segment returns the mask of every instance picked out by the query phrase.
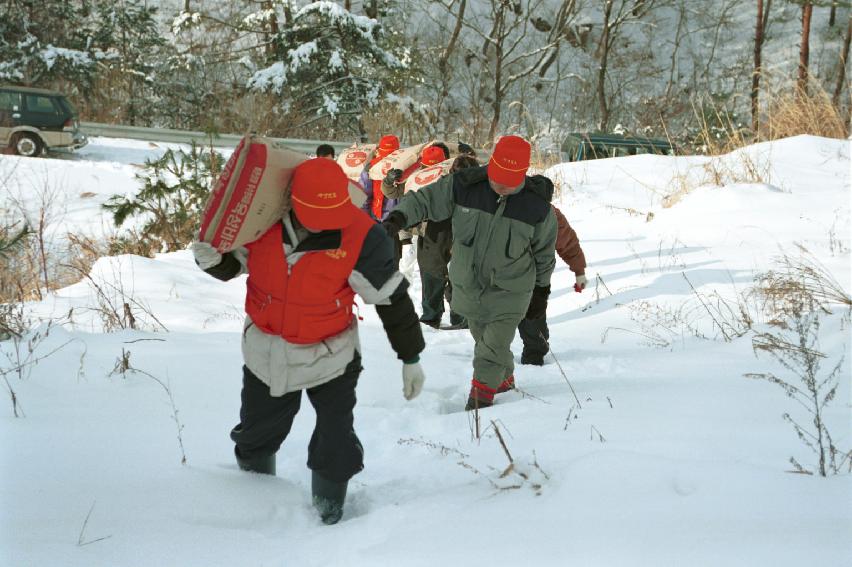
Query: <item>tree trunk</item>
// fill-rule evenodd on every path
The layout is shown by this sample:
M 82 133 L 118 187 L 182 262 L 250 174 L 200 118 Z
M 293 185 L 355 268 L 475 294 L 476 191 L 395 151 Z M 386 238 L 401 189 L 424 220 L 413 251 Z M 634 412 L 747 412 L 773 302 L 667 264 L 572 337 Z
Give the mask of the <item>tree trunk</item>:
M 757 0 L 757 13 L 755 34 L 754 57 L 754 66 L 752 79 L 751 102 L 752 124 L 752 130 L 756 135 L 759 125 L 759 87 L 761 71 L 761 61 L 763 37 L 763 0 Z
M 831 6 L 829 22 L 829 26 L 832 27 L 834 26 L 836 21 L 836 16 L 837 2 L 836 0 L 832 2 Z
M 800 58 L 798 71 L 797 90 L 800 96 L 807 94 L 809 54 L 809 39 L 811 19 L 813 7 L 812 3 L 807 3 L 802 6 L 802 31 L 800 51 Z
M 265 0 L 262 7 L 266 10 L 270 10 L 271 14 L 269 21 L 269 33 L 265 34 L 266 50 L 267 57 L 273 57 L 275 54 L 277 46 L 272 40 L 278 37 L 279 29 L 279 25 L 276 12 L 275 12 L 273 4 L 271 0 Z
M 366 16 L 373 19 L 377 19 L 378 13 L 378 0 L 370 0 L 369 3 L 365 2 L 364 7 Z
M 766 0 L 765 5 L 762 25 L 763 33 L 765 38 L 767 33 L 768 27 L 768 22 L 770 10 L 771 10 L 772 0 Z
M 555 47 L 550 52 L 547 56 L 543 57 L 538 72 L 539 77 L 544 78 L 548 70 L 557 59 L 559 55 L 562 40 L 565 36 L 567 22 L 573 15 L 576 5 L 576 0 L 564 0 L 559 9 L 555 20 L 555 24 L 548 37 L 548 43 L 555 43 Z
M 436 106 L 439 117 L 444 115 L 442 113 L 445 100 L 449 96 L 450 86 L 454 78 L 454 73 L 450 72 L 449 61 L 456 46 L 462 27 L 467 0 L 461 0 L 458 13 L 453 31 L 449 41 L 440 56 L 438 63 L 438 68 L 440 72 L 441 82 L 441 91 Z
M 608 55 L 610 48 L 610 32 L 609 28 L 611 12 L 612 12 L 613 0 L 606 0 L 601 41 L 599 46 L 600 54 L 600 59 L 597 80 L 597 92 L 601 115 L 599 123 L 599 128 L 602 132 L 607 130 L 609 118 L 609 110 L 606 97 L 605 86 L 606 75 L 608 60 Z
M 455 26 L 449 41 L 446 47 L 442 52 L 438 64 L 439 69 L 443 75 L 446 75 L 448 62 L 460 34 L 464 18 L 467 0 L 461 0 Z
M 489 129 L 487 144 L 491 145 L 494 144 L 497 130 L 501 116 L 503 98 L 504 94 L 503 75 L 504 56 L 503 45 L 506 36 L 505 29 L 505 4 L 501 4 L 499 10 L 496 14 L 495 22 L 492 37 L 496 38 L 494 65 L 495 72 L 494 77 L 494 95 L 492 120 Z
M 852 16 L 851 14 L 848 20 L 847 30 L 843 47 L 840 57 L 840 68 L 837 82 L 833 97 L 833 103 L 836 108 L 839 108 L 840 104 L 840 98 L 846 79 L 845 73 L 849 55 L 850 47 L 850 40 L 852 40 Z

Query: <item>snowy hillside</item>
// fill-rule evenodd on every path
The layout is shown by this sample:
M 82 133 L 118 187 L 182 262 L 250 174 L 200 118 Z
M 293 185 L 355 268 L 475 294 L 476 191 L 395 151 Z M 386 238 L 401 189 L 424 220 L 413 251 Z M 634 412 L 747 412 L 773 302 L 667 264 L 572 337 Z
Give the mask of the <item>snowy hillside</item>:
M 792 474 L 791 457 L 812 471 L 817 459 L 782 416 L 809 426 L 809 414 L 774 383 L 743 377 L 747 373 L 790 373 L 751 347 L 755 333 L 772 329 L 751 290 L 756 275 L 775 267 L 778 255 L 799 256 L 799 244 L 848 291 L 852 289 L 850 215 L 850 143 L 804 136 L 750 147 L 720 158 L 639 156 L 558 165 L 547 172 L 561 188 L 557 203 L 579 235 L 588 261 L 589 289 L 576 295 L 573 274 L 558 260 L 548 312 L 553 353 L 543 368 L 519 365 L 520 339 L 515 341 L 517 391 L 499 395 L 495 407 L 480 412 L 482 439 L 475 439 L 471 414 L 462 411 L 469 390 L 473 341 L 467 331 L 424 331 L 426 386 L 419 399 L 403 400 L 400 369 L 373 308 L 361 306 L 364 366 L 357 392 L 356 429 L 365 449 L 365 470 L 353 479 L 342 523 L 324 527 L 311 507 L 306 447 L 313 425 L 313 409 L 305 403 L 279 455 L 277 478 L 239 472 L 228 433 L 239 417 L 243 280 L 220 283 L 197 269 L 188 250 L 147 259 L 125 256 L 99 259 L 88 279 L 27 306 L 33 316 L 57 323 L 43 326 L 30 355 L 26 344 L 0 343 L 0 369 L 18 355 L 39 362 L 7 378 L 24 415 L 15 419 L 8 397 L 0 418 L 3 476 L 0 486 L 0 565 L 127 566 L 174 565 L 409 565 L 754 566 L 847 565 L 852 554 L 852 480 L 848 467 L 838 476 Z M 21 188 L 42 173 L 57 182 L 68 203 L 63 230 L 96 232 L 109 221 L 96 207 L 113 192 L 134 191 L 134 165 L 162 150 L 143 144 L 97 140 L 74 159 L 21 160 L 0 155 L 0 167 L 18 163 L 14 178 Z M 821 319 L 819 350 L 826 355 L 819 375 L 825 377 L 844 355 L 837 395 L 824 409 L 824 419 L 839 450 L 852 451 L 852 379 L 848 309 L 835 304 Z M 106 332 L 105 301 L 131 303 L 140 329 Z M 419 277 L 412 271 L 414 304 L 419 305 Z M 742 327 L 740 307 L 753 318 L 753 329 Z

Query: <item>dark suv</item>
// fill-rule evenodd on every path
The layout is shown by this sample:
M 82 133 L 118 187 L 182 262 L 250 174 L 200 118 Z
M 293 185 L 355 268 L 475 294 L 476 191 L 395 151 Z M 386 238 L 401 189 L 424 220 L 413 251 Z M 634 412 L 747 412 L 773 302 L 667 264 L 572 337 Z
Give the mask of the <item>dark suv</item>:
M 77 149 L 89 143 L 87 137 L 80 131 L 76 111 L 63 94 L 49 90 L 12 86 L 0 86 L 0 147 L 7 145 L 15 153 L 24 156 L 38 156 L 46 149 L 60 148 Z

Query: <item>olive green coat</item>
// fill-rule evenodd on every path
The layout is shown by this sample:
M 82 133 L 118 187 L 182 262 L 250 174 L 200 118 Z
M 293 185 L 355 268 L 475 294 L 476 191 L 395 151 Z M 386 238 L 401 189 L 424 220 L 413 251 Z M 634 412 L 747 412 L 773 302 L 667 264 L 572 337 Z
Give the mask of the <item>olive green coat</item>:
M 461 170 L 415 192 L 406 193 L 394 210 L 403 214 L 406 227 L 415 225 L 424 220 L 441 221 L 451 218 L 454 238 L 449 273 L 453 288 L 452 309 L 463 316 L 485 322 L 507 318 L 522 318 L 527 309 L 534 286 L 548 286 L 555 265 L 556 219 L 550 205 L 553 187 L 551 181 L 541 176 L 527 177 L 525 185 L 516 193 L 502 198 L 489 187 L 485 166 Z

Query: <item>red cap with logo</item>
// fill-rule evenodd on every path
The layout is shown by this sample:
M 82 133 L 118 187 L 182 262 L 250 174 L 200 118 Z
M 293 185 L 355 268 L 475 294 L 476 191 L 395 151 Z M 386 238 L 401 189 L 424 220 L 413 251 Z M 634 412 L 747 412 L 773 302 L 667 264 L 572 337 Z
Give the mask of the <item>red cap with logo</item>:
M 435 146 L 429 146 L 423 150 L 420 160 L 421 164 L 425 166 L 429 166 L 437 164 L 447 159 L 442 148 Z
M 400 145 L 399 139 L 394 135 L 385 135 L 380 140 L 377 149 L 377 154 L 382 157 L 386 156 L 398 149 L 399 149 Z
M 349 181 L 342 169 L 335 161 L 323 158 L 315 158 L 303 162 L 294 169 L 291 182 L 291 195 L 292 205 L 299 222 L 309 229 L 320 230 L 340 229 L 351 224 L 355 213 L 354 207 L 351 203 L 348 186 Z
M 530 163 L 531 147 L 529 143 L 519 136 L 510 135 L 500 138 L 495 146 L 487 167 L 487 175 L 490 180 L 509 187 L 516 187 L 523 183 Z

